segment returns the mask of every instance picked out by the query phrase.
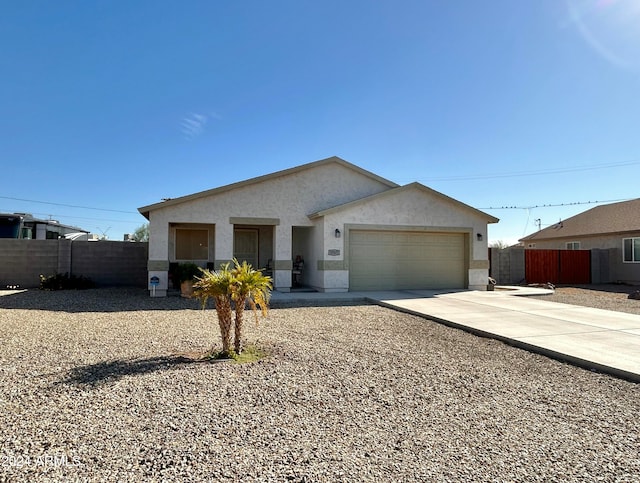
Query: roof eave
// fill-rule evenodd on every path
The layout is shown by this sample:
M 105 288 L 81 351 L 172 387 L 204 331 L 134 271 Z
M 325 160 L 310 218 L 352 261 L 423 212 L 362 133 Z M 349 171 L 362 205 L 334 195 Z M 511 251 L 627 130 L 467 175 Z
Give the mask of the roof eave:
M 622 236 L 631 234 L 640 233 L 640 228 L 636 229 L 606 232 L 586 233 L 570 233 L 563 235 L 537 237 L 539 232 L 527 236 L 518 240 L 521 242 L 528 241 L 552 241 L 566 239 L 576 239 L 581 238 Z

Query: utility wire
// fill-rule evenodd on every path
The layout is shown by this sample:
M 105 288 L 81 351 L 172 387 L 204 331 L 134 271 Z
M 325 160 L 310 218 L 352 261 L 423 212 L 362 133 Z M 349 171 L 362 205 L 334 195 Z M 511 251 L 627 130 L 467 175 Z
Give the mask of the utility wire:
M 138 223 L 141 221 L 114 219 L 108 219 L 96 217 L 86 217 L 71 215 L 64 215 L 51 213 L 37 212 L 28 212 L 32 215 L 47 217 L 71 219 L 84 220 L 105 221 L 119 223 Z M 0 209 L 0 212 L 5 213 L 11 213 L 11 211 L 4 209 Z
M 129 211 L 99 208 L 67 204 L 41 201 L 9 197 L 4 196 L 0 196 L 1 199 L 6 199 L 15 201 L 19 201 L 60 206 L 85 209 L 91 210 L 111 212 L 131 214 L 140 214 L 136 211 Z
M 458 176 L 434 178 L 426 178 L 426 180 L 430 182 L 437 181 L 460 181 L 467 180 L 490 179 L 539 175 L 567 173 L 581 171 L 585 171 L 610 168 L 615 167 L 620 167 L 640 164 L 640 159 L 635 159 L 630 161 L 622 162 L 583 166 L 577 166 L 562 168 L 555 168 L 543 170 L 537 170 L 496 174 L 462 176 Z
M 610 203 L 615 202 L 628 201 L 636 198 L 628 198 L 626 199 L 607 200 L 597 201 L 573 202 L 569 203 L 547 204 L 538 205 L 522 206 L 500 206 L 479 208 L 477 209 L 486 210 L 516 209 L 520 209 L 529 210 L 535 208 L 558 207 L 564 206 L 583 205 L 587 204 Z

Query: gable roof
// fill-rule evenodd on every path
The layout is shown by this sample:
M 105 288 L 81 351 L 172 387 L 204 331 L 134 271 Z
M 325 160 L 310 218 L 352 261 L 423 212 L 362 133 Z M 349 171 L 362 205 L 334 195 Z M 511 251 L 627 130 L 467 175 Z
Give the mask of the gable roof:
M 321 217 L 329 214 L 338 212 L 342 210 L 388 196 L 392 196 L 404 191 L 416 188 L 426 193 L 460 208 L 468 210 L 486 219 L 488 223 L 496 223 L 500 220 L 492 216 L 468 205 L 423 185 L 417 182 L 413 182 L 403 186 L 398 186 L 392 189 L 356 200 L 340 205 L 317 212 L 309 215 L 310 219 Z
M 520 241 L 541 240 L 546 240 L 560 238 L 602 235 L 640 231 L 640 198 L 633 200 L 598 206 L 520 239 Z
M 138 208 L 139 212 L 148 219 L 150 211 L 213 195 L 223 193 L 231 190 L 256 184 L 272 179 L 293 174 L 316 167 L 323 165 L 334 164 L 338 164 L 379 182 L 391 188 L 397 188 L 399 185 L 344 160 L 336 156 L 333 156 L 328 158 L 279 171 L 242 181 L 216 188 L 176 198 L 172 198 L 167 200 Z

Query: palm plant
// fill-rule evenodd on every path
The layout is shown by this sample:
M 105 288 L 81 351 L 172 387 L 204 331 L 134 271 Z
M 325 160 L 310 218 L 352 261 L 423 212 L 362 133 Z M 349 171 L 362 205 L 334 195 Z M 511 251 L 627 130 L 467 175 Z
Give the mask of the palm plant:
M 219 270 L 211 272 L 210 270 L 201 269 L 202 275 L 196 278 L 193 295 L 200 300 L 204 309 L 209 298 L 213 298 L 215 302 L 215 307 L 217 314 L 222 342 L 222 355 L 226 356 L 230 355 L 231 347 L 231 329 L 232 319 L 231 296 L 231 289 L 233 281 L 233 274 L 229 268 L 229 264 L 223 264 Z M 211 353 L 213 354 L 216 350 L 212 348 Z
M 272 286 L 272 279 L 264 274 L 260 270 L 256 270 L 244 260 L 241 265 L 237 259 L 233 259 L 234 267 L 231 271 L 233 280 L 230 287 L 231 297 L 235 304 L 235 327 L 234 348 L 236 355 L 242 352 L 243 319 L 245 306 L 248 303 L 255 315 L 257 324 L 258 320 L 258 307 L 264 317 L 267 315 Z

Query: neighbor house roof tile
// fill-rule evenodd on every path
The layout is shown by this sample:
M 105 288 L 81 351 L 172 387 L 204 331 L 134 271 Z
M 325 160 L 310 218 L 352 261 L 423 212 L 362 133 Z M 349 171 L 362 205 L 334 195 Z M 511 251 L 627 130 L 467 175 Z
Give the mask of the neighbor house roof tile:
M 561 238 L 603 235 L 617 233 L 624 233 L 640 231 L 640 198 L 632 200 L 597 206 L 591 209 L 555 224 L 525 237 L 519 241 L 545 240 Z

